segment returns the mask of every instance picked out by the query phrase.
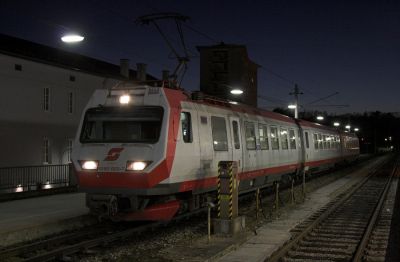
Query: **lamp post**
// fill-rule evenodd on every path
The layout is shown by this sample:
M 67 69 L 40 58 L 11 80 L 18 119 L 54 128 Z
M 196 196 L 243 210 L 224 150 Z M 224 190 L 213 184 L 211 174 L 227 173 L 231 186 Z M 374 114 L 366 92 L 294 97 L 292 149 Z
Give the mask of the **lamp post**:
M 84 40 L 84 36 L 77 34 L 68 34 L 63 36 L 62 35 L 61 40 L 65 43 L 71 44 L 81 42 Z

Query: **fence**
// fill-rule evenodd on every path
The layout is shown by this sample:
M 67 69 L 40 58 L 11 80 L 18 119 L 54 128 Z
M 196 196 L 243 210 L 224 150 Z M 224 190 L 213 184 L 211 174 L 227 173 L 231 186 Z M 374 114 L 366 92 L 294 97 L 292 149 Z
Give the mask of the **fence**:
M 13 167 L 0 168 L 0 192 L 3 193 L 20 192 L 24 191 L 46 189 L 60 187 L 70 186 L 72 182 L 72 168 L 67 164 L 63 164 L 61 165 L 51 165 L 35 166 Z

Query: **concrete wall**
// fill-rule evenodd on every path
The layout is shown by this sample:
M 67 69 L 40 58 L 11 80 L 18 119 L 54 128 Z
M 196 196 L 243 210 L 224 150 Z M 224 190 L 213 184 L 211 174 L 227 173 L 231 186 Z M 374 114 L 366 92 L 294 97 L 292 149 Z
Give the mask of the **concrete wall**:
M 82 111 L 94 90 L 101 88 L 109 88 L 118 81 L 80 72 L 76 70 L 66 69 L 5 55 L 0 54 L 0 167 L 35 165 L 43 165 L 43 140 L 46 136 L 50 142 L 50 164 L 60 164 L 67 163 L 67 155 L 68 139 L 72 139 L 75 135 Z M 47 113 L 43 108 L 45 86 L 50 88 L 50 109 Z M 68 113 L 68 95 L 71 91 L 73 95 L 73 113 Z M 15 65 L 20 65 L 22 70 L 15 70 Z M 70 81 L 71 76 L 75 81 Z

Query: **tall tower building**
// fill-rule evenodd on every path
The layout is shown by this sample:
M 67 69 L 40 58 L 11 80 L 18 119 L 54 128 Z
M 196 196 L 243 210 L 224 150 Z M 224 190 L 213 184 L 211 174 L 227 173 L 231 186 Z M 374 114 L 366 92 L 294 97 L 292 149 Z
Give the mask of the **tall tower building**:
M 246 46 L 240 45 L 226 44 L 222 42 L 220 44 L 212 46 L 198 46 L 197 48 L 200 53 L 200 90 L 209 95 L 221 98 L 235 101 L 257 107 L 257 71 L 259 66 L 248 58 Z M 239 95 L 234 95 L 229 92 L 233 89 L 239 89 L 243 90 L 243 94 Z

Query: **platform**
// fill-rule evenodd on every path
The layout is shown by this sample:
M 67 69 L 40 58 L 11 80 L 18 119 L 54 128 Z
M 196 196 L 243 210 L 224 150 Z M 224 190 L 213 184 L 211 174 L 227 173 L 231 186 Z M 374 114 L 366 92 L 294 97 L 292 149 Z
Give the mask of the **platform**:
M 35 237 L 39 237 L 50 233 L 54 233 L 63 230 L 72 228 L 81 223 L 88 223 L 89 218 L 84 217 L 89 211 L 85 205 L 85 193 L 70 193 L 68 194 L 63 194 L 47 196 L 11 201 L 0 203 L 0 246 L 6 245 L 24 240 L 28 240 Z

